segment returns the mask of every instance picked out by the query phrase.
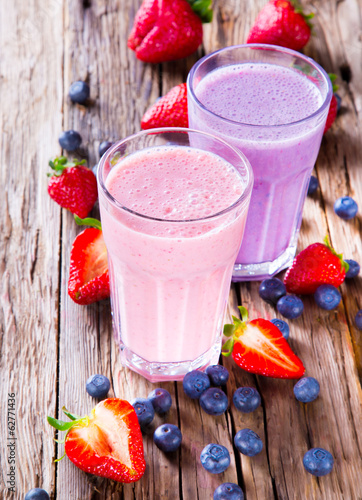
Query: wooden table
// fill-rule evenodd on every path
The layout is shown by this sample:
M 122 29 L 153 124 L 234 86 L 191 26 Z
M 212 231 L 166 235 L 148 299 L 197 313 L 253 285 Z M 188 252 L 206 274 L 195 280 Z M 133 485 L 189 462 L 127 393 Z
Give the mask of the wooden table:
M 158 499 L 210 500 L 216 486 L 225 481 L 239 482 L 249 500 L 289 499 L 362 500 L 362 441 L 361 410 L 362 334 L 353 323 L 356 312 L 362 308 L 362 275 L 341 285 L 342 300 L 337 310 L 329 312 L 317 308 L 312 298 L 304 298 L 305 313 L 291 323 L 290 345 L 303 360 L 308 374 L 319 379 L 322 392 L 316 401 L 305 406 L 293 398 L 293 382 L 252 376 L 225 360 L 232 376 L 227 386 L 229 401 L 235 388 L 242 385 L 256 386 L 262 395 L 262 406 L 252 414 L 240 414 L 232 405 L 224 416 L 212 417 L 199 410 L 199 403 L 185 397 L 180 383 L 161 384 L 171 392 L 174 403 L 166 420 L 180 426 L 184 437 L 180 451 L 166 456 L 153 445 L 152 434 L 144 436 L 147 469 L 143 478 L 135 485 L 124 485 L 86 475 L 66 460 L 54 464 L 54 458 L 63 454 L 63 446 L 53 442 L 54 432 L 46 422 L 46 415 L 60 416 L 63 404 L 76 413 L 88 413 L 96 402 L 85 392 L 85 382 L 90 374 L 103 373 L 112 381 L 111 395 L 128 399 L 147 395 L 153 385 L 121 366 L 112 333 L 109 303 L 105 302 L 86 307 L 74 304 L 67 295 L 68 264 L 71 245 L 80 228 L 75 225 L 72 215 L 53 202 L 47 194 L 47 160 L 61 153 L 57 139 L 61 131 L 73 128 L 83 136 L 83 152 L 92 167 L 98 160 L 98 145 L 103 140 L 116 140 L 139 130 L 141 116 L 157 97 L 185 79 L 190 68 L 200 56 L 225 46 L 244 42 L 250 26 L 266 0 L 215 0 L 213 23 L 204 29 L 204 44 L 195 55 L 179 62 L 153 66 L 140 63 L 125 44 L 139 1 L 123 0 L 35 0 L 31 2 L 14 1 L 0 3 L 1 35 L 0 80 L 1 166 L 1 300 L 0 304 L 1 348 L 1 499 L 23 499 L 25 492 L 34 487 L 44 487 L 57 500 L 114 499 Z M 343 106 L 335 124 L 324 138 L 316 167 L 321 189 L 306 201 L 299 250 L 329 234 L 332 244 L 346 257 L 362 262 L 361 226 L 362 194 L 362 4 L 359 0 L 303 2 L 307 10 L 315 13 L 313 38 L 304 51 L 329 71 L 337 74 Z M 228 317 L 240 303 L 248 307 L 251 317 L 278 317 L 278 313 L 258 297 L 258 282 L 234 285 L 231 290 Z M 199 457 L 202 447 L 211 442 L 223 443 L 231 452 L 231 465 L 223 475 L 211 475 L 201 467 Z M 332 474 L 318 480 L 305 471 L 301 461 L 307 449 L 318 446 L 329 449 L 336 461 Z M 253 459 L 240 455 L 233 446 L 232 436 L 242 427 L 250 427 L 262 437 L 265 449 Z M 70 83 L 78 79 L 89 81 L 93 103 L 90 107 L 72 105 L 67 96 Z M 333 202 L 342 195 L 351 195 L 360 205 L 359 216 L 345 223 L 333 213 Z M 11 471 L 8 420 L 16 404 L 16 447 L 15 493 L 8 490 Z M 15 404 L 7 395 L 14 393 Z M 156 425 L 165 419 L 156 418 Z

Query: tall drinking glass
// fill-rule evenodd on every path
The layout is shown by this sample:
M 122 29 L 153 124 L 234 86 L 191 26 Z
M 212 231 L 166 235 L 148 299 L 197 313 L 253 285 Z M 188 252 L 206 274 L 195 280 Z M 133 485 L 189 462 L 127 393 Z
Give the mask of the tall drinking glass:
M 233 280 L 259 280 L 273 275 L 290 265 L 295 255 L 303 208 L 311 173 L 319 150 L 332 94 L 331 82 L 325 71 L 313 60 L 300 53 L 281 47 L 259 44 L 248 44 L 224 48 L 201 59 L 193 66 L 187 79 L 189 123 L 192 128 L 211 133 L 223 139 L 241 150 L 249 160 L 254 172 L 255 179 L 243 242 L 234 267 Z
M 220 354 L 223 318 L 230 287 L 233 265 L 241 243 L 252 189 L 253 175 L 249 163 L 242 153 L 223 141 L 208 134 L 186 129 L 166 128 L 140 132 L 116 144 L 102 157 L 98 170 L 99 197 L 102 227 L 108 255 L 113 323 L 120 349 L 122 363 L 153 382 L 180 379 L 191 369 L 202 369 L 217 362 Z

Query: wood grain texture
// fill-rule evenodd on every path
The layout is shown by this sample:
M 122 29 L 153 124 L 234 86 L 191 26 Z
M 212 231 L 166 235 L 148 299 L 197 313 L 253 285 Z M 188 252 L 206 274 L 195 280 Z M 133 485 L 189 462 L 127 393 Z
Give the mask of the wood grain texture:
M 181 383 L 159 384 L 171 392 L 174 403 L 167 417 L 157 417 L 144 436 L 147 469 L 143 479 L 134 485 L 123 485 L 82 473 L 66 459 L 54 465 L 53 458 L 63 455 L 63 447 L 53 443 L 54 432 L 45 423 L 45 415 L 60 416 L 63 404 L 76 413 L 88 413 L 97 402 L 85 392 L 85 382 L 90 374 L 103 373 L 112 380 L 111 395 L 130 400 L 137 396 L 146 397 L 154 386 L 121 365 L 111 323 L 110 307 L 107 301 L 86 307 L 75 305 L 67 295 L 69 257 L 72 241 L 80 231 L 69 212 L 60 209 L 46 194 L 48 158 L 60 153 L 57 137 L 61 131 L 73 128 L 81 133 L 84 141 L 78 155 L 87 159 L 91 167 L 98 161 L 98 146 L 104 140 L 114 141 L 139 130 L 141 115 L 158 97 L 186 79 L 187 73 L 199 57 L 225 46 L 242 43 L 265 0 L 240 2 L 236 0 L 214 1 L 214 22 L 204 27 L 204 42 L 195 54 L 185 60 L 154 66 L 140 63 L 125 42 L 141 0 L 48 0 L 33 0 L 27 4 L 16 1 L 8 5 L 0 4 L 0 117 L 1 185 L 6 187 L 0 200 L 2 217 L 0 247 L 1 284 L 0 321 L 1 431 L 2 443 L 7 439 L 6 405 L 8 392 L 16 392 L 17 474 L 15 495 L 6 490 L 7 449 L 0 447 L 0 498 L 21 499 L 29 489 L 37 486 L 45 488 L 55 500 L 152 500 L 156 499 L 209 500 L 221 481 L 239 482 L 248 500 L 361 500 L 362 441 L 361 388 L 358 376 L 362 376 L 362 332 L 355 327 L 354 316 L 362 306 L 362 276 L 345 282 L 341 288 L 343 299 L 337 311 L 327 312 L 317 308 L 312 298 L 305 298 L 304 316 L 291 322 L 290 346 L 303 359 L 308 375 L 315 376 L 322 386 L 318 400 L 305 406 L 294 399 L 293 382 L 256 377 L 239 369 L 230 358 L 221 360 L 231 372 L 226 389 L 230 407 L 223 417 L 210 417 L 201 410 L 198 402 L 185 397 Z M 314 14 L 314 35 L 304 52 L 317 60 L 327 71 L 337 73 L 343 105 L 337 120 L 323 140 L 316 167 L 321 189 L 305 203 L 299 250 L 329 234 L 334 247 L 346 257 L 362 262 L 362 216 L 344 223 L 334 214 L 333 203 L 339 196 L 350 195 L 362 206 L 362 80 L 361 3 L 357 0 L 305 0 L 303 5 Z M 227 321 L 241 303 L 249 309 L 250 317 L 278 317 L 276 310 L 259 300 L 257 283 L 234 284 L 230 294 Z M 200 465 L 199 454 L 208 442 L 222 443 L 230 450 L 232 464 L 223 475 L 209 475 Z M 328 477 L 317 479 L 305 472 L 301 461 L 305 452 L 316 445 L 330 450 L 336 460 L 334 470 Z M 177 452 L 166 456 L 152 444 L 153 429 L 165 421 L 181 426 L 183 443 Z M 240 454 L 232 443 L 236 431 L 247 426 L 259 434 L 265 446 L 260 455 L 251 459 Z M 239 413 L 231 402 L 235 388 L 246 385 L 258 388 L 263 405 L 250 415 Z M 68 95 L 69 84 L 78 79 L 89 81 L 92 102 L 87 107 L 71 104 Z M 92 215 L 99 216 L 97 206 Z
M 0 253 L 1 280 L 0 325 L 1 334 L 0 343 L 1 403 L 0 498 L 19 498 L 29 487 L 43 485 L 51 492 L 55 487 L 55 468 L 52 462 L 54 447 L 51 431 L 44 426 L 45 415 L 55 411 L 56 399 L 58 300 L 58 279 L 60 224 L 60 210 L 46 194 L 47 182 L 46 172 L 49 158 L 57 149 L 57 132 L 62 126 L 62 88 L 61 81 L 63 49 L 61 38 L 61 25 L 54 23 L 55 16 L 63 17 L 57 4 L 35 0 L 31 5 L 16 1 L 10 4 L 0 3 L 1 30 L 0 85 L 1 104 L 0 109 L 1 190 Z M 9 491 L 7 482 L 9 474 L 7 412 L 8 393 L 15 393 L 16 419 L 16 493 Z

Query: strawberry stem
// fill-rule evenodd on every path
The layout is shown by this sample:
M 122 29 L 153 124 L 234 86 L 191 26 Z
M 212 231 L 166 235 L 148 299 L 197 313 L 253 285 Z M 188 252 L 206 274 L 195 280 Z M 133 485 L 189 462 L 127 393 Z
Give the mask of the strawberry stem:
M 211 22 L 213 17 L 212 4 L 212 0 L 187 0 L 187 1 L 190 5 L 192 9 L 200 18 L 203 24 L 204 23 L 209 23 Z
M 86 225 L 97 229 L 102 230 L 101 222 L 98 220 L 94 218 L 90 218 L 90 217 L 82 219 L 80 217 L 76 215 L 74 215 L 75 222 L 79 225 L 82 226 Z

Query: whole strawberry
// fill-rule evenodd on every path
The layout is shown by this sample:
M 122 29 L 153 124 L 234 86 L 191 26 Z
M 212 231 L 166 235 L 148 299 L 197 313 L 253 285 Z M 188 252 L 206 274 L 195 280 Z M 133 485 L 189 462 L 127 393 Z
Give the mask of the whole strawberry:
M 104 241 L 100 223 L 98 220 L 89 218 L 81 220 L 75 216 L 76 222 L 81 225 L 89 225 L 93 226 L 86 229 L 76 237 L 73 243 L 70 256 L 70 266 L 68 284 L 68 294 L 75 303 L 82 305 L 87 305 L 103 299 L 107 299 L 110 295 L 110 289 L 108 268 L 107 251 Z
M 91 170 L 84 166 L 85 160 L 68 162 L 67 157 L 57 157 L 54 161 L 50 161 L 49 165 L 56 172 L 52 175 L 48 185 L 48 192 L 51 198 L 62 207 L 67 209 L 81 218 L 86 217 L 92 208 L 98 197 L 96 177 Z
M 211 0 L 144 0 L 135 17 L 134 24 L 128 39 L 128 47 L 136 52 L 136 57 L 144 62 L 153 63 L 159 63 L 184 58 L 194 53 L 202 42 L 203 33 L 202 22 L 211 22 L 212 12 L 210 8 Z
M 165 95 L 146 111 L 141 121 L 141 129 L 148 129 L 160 127 L 188 127 L 187 96 L 187 90 L 186 83 L 183 83 L 174 87 Z
M 325 126 L 324 130 L 324 134 L 327 132 L 334 122 L 336 118 L 338 111 L 338 102 L 335 93 L 338 89 L 338 85 L 334 83 L 337 77 L 335 74 L 329 73 L 328 75 L 332 83 L 333 89 L 333 93 L 329 109 Z
M 313 16 L 313 14 L 305 16 L 299 8 L 295 8 L 292 2 L 285 0 L 270 0 L 259 13 L 255 22 L 248 35 L 247 43 L 261 43 L 278 45 L 295 50 L 300 50 L 306 45 L 310 37 L 311 29 L 308 22 Z
M 325 244 L 321 243 L 315 243 L 310 245 L 296 256 L 290 268 L 288 269 L 284 278 L 284 283 L 288 292 L 296 294 L 313 294 L 320 285 L 325 284 L 329 284 L 337 287 L 341 285 L 345 278 L 346 271 L 348 271 L 348 263 L 344 262 L 341 254 L 337 254 L 331 247 L 327 238 L 325 238 Z

